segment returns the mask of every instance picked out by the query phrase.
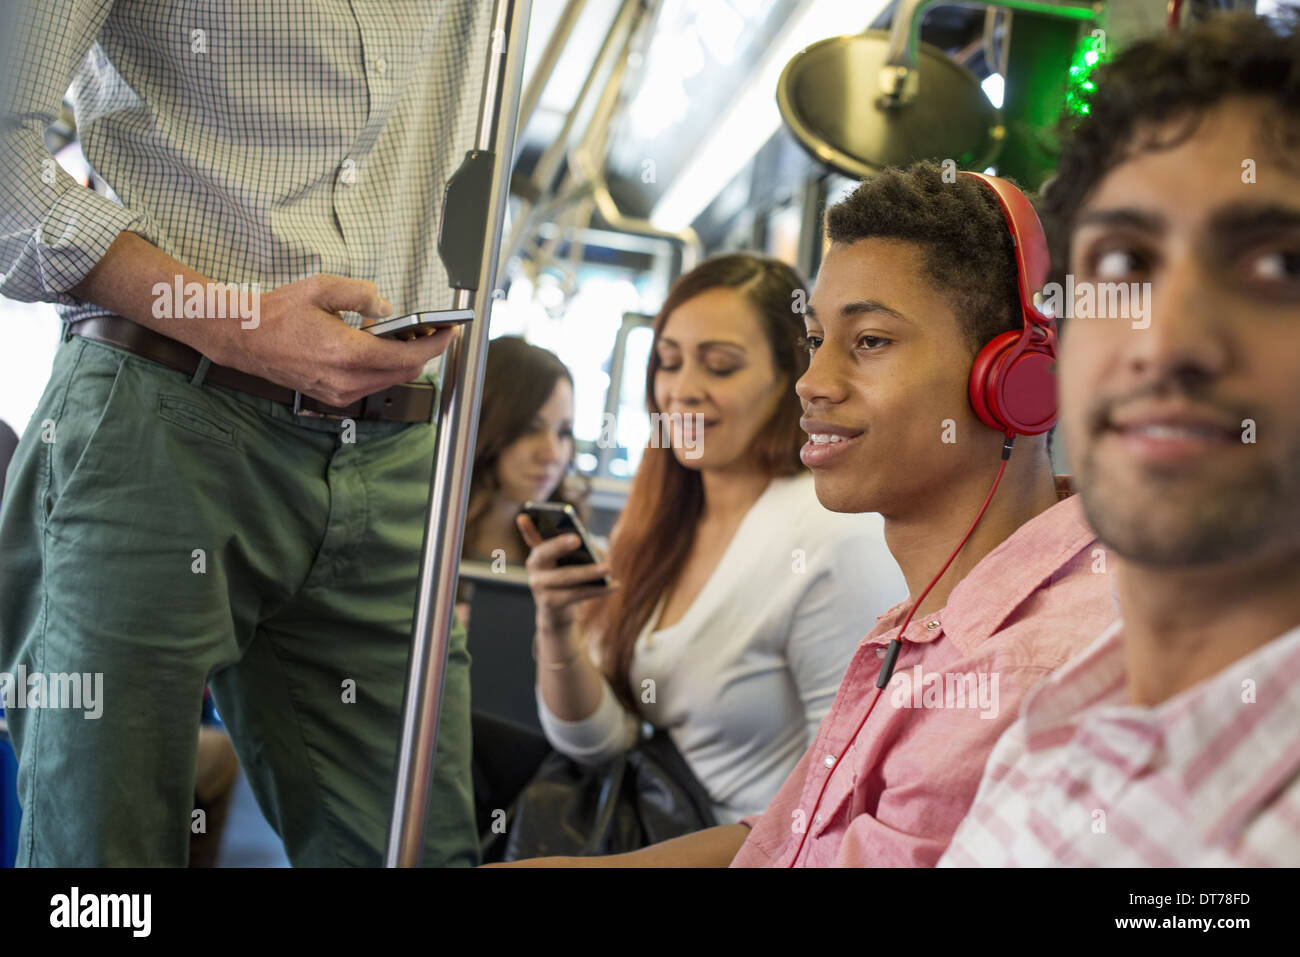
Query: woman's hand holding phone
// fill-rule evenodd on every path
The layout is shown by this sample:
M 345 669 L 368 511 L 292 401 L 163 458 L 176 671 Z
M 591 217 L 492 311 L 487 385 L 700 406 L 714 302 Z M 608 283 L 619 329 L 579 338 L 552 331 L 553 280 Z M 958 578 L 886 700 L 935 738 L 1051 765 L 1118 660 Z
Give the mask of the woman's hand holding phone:
M 591 583 L 610 574 L 610 565 L 601 555 L 599 563 L 562 566 L 556 565 L 559 559 L 577 548 L 582 543 L 577 533 L 565 533 L 549 539 L 543 538 L 530 518 L 522 512 L 515 521 L 530 551 L 525 565 L 537 611 L 536 627 L 540 634 L 552 637 L 567 634 L 576 616 L 575 604 L 607 594 L 619 584 L 613 581 L 609 586 Z

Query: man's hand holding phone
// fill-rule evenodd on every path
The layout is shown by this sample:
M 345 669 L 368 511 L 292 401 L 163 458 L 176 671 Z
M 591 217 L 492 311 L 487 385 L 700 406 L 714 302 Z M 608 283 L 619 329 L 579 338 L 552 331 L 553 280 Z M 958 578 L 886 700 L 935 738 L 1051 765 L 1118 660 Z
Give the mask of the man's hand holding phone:
M 259 293 L 256 317 L 229 316 L 188 319 L 156 315 L 157 297 L 152 290 L 159 283 L 169 286 L 176 280 L 206 286 L 214 281 L 167 254 L 136 233 L 122 231 L 87 276 L 69 291 L 74 295 L 189 346 L 215 362 L 260 377 L 332 405 L 347 406 L 365 396 L 419 378 L 426 364 L 448 348 L 455 334 L 454 327 L 444 327 L 408 342 L 393 341 L 350 327 L 339 314 L 350 311 L 380 322 L 394 310 L 373 282 L 328 274 L 314 275 Z

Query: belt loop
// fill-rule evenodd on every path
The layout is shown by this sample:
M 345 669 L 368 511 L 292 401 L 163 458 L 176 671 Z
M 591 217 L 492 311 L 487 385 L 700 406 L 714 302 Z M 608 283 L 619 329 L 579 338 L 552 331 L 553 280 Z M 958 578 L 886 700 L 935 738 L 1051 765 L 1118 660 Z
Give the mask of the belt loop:
M 72 337 L 72 322 L 65 318 L 62 321 L 63 328 L 61 341 L 66 342 L 70 341 Z
M 211 365 L 211 360 L 205 356 L 201 356 L 198 366 L 191 380 L 191 384 L 201 388 Z

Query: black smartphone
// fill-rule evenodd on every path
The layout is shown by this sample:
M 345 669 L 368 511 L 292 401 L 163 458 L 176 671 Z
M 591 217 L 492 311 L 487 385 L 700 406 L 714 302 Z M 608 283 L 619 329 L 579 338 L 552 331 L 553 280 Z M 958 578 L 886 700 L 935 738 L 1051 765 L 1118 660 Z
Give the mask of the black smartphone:
M 548 539 L 573 532 L 581 538 L 581 545 L 557 559 L 557 566 L 568 566 L 597 563 L 597 552 L 591 538 L 573 506 L 565 503 L 535 502 L 526 502 L 522 511 L 527 514 L 543 538 Z M 592 583 L 607 587 L 611 584 L 607 575 Z
M 471 309 L 451 310 L 419 312 L 380 321 L 362 329 L 376 336 L 388 338 L 412 339 L 420 335 L 427 335 L 439 329 L 462 324 L 472 321 L 474 314 Z

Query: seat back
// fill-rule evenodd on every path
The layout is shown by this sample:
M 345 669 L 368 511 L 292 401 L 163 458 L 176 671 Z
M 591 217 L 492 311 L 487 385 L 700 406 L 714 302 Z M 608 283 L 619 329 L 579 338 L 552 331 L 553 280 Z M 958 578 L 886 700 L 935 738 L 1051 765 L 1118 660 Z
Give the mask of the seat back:
M 536 671 L 531 649 L 534 632 L 535 605 L 523 571 L 510 571 L 495 575 L 487 563 L 461 562 L 460 580 L 473 586 L 468 631 L 468 646 L 471 657 L 471 699 L 473 709 L 506 719 L 540 731 L 535 692 Z

